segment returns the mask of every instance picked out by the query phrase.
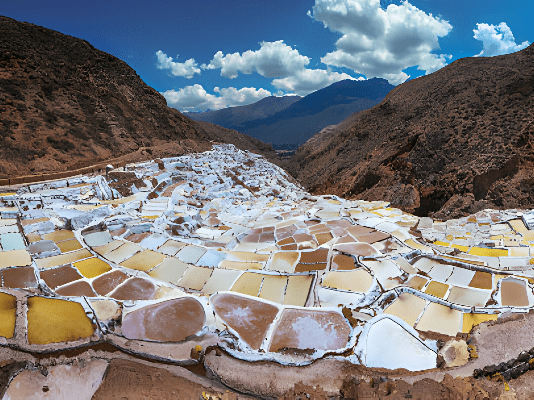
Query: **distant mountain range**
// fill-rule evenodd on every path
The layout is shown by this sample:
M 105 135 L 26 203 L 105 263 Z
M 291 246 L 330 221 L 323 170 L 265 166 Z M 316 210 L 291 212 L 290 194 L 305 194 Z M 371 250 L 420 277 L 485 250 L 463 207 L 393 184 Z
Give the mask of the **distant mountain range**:
M 380 103 L 384 98 L 394 87 L 385 80 L 377 77 L 366 81 L 346 80 L 340 81 L 303 97 L 295 96 L 276 97 L 270 96 L 250 105 L 234 107 L 213 111 L 209 111 L 198 113 L 184 113 L 191 119 L 208 122 L 241 132 L 263 141 L 274 145 L 291 144 L 302 144 L 325 127 L 339 123 L 354 113 L 370 108 Z

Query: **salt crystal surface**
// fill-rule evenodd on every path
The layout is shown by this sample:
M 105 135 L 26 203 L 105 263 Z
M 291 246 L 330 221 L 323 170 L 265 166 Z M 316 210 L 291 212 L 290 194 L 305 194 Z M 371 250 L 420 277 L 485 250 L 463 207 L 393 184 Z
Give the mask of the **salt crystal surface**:
M 363 333 L 358 344 L 358 348 L 361 352 L 361 356 L 363 364 L 368 367 L 378 367 L 392 369 L 404 368 L 411 371 L 419 371 L 434 368 L 436 367 L 437 354 L 418 338 L 417 332 L 409 327 L 403 321 L 396 318 L 383 315 L 375 318 L 368 321 Z

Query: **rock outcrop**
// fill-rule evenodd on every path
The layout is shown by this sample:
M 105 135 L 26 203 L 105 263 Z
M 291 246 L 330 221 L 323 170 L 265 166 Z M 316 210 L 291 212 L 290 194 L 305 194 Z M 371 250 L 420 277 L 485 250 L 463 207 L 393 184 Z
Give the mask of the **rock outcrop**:
M 473 213 L 486 208 L 534 208 L 534 45 L 517 53 L 489 58 L 469 58 L 461 59 L 434 73 L 405 83 L 393 89 L 379 105 L 354 115 L 336 126 L 327 128 L 311 139 L 298 150 L 292 161 L 291 170 L 312 193 L 334 193 L 345 197 L 389 201 L 394 205 L 421 216 L 430 214 L 437 218 L 447 219 Z

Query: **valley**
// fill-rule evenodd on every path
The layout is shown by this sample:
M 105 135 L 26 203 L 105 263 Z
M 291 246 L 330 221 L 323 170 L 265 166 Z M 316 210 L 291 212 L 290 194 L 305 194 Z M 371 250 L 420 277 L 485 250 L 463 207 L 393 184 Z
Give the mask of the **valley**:
M 514 53 L 492 57 L 462 58 L 435 72 L 394 86 L 384 79 L 342 79 L 304 96 L 269 96 L 248 105 L 186 113 L 170 107 L 164 95 L 146 84 L 128 64 L 80 39 L 0 15 L 0 398 L 32 398 L 79 399 L 140 398 L 242 399 L 444 398 L 461 399 L 527 399 L 533 397 L 534 222 L 533 125 L 534 77 L 534 45 Z

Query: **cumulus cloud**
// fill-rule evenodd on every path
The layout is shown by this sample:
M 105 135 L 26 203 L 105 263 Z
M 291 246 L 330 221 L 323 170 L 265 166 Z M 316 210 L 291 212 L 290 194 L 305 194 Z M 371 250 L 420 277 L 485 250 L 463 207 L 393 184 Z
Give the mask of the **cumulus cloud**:
M 178 90 L 170 90 L 160 93 L 166 98 L 168 105 L 181 111 L 204 111 L 208 109 L 215 110 L 231 106 L 246 105 L 257 101 L 263 98 L 271 95 L 271 93 L 263 88 L 257 89 L 252 87 L 237 89 L 233 87 L 223 88 L 215 87 L 214 91 L 216 95 L 208 93 L 199 83 L 191 86 L 187 86 Z
M 201 72 L 200 68 L 198 68 L 198 65 L 193 58 L 187 60 L 183 63 L 175 62 L 172 57 L 168 57 L 168 56 L 160 50 L 156 52 L 157 60 L 156 68 L 164 70 L 170 70 L 170 73 L 175 76 L 186 77 L 184 78 L 191 79 L 196 74 L 200 74 Z
M 300 55 L 298 51 L 285 44 L 282 40 L 272 42 L 260 42 L 260 50 L 254 51 L 250 50 L 246 51 L 241 54 L 237 53 L 229 54 L 224 55 L 222 51 L 217 52 L 209 64 L 202 64 L 202 69 L 221 69 L 221 76 L 232 79 L 236 78 L 240 72 L 246 74 L 250 74 L 255 71 L 262 76 L 269 78 L 279 78 L 291 75 L 293 71 L 302 69 L 311 62 L 307 56 Z
M 202 64 L 201 69 L 221 69 L 220 75 L 230 79 L 238 78 L 239 73 L 248 74 L 255 72 L 264 77 L 273 79 L 271 84 L 278 89 L 291 92 L 303 96 L 340 80 L 355 78 L 345 73 L 339 73 L 326 70 L 305 68 L 310 62 L 310 58 L 302 55 L 297 51 L 280 40 L 273 42 L 261 42 L 259 50 L 255 51 L 249 50 L 242 53 L 225 54 L 221 51 L 217 52 L 209 64 Z
M 529 42 L 525 41 L 520 44 L 516 44 L 511 30 L 505 22 L 501 22 L 498 26 L 483 23 L 477 24 L 477 29 L 473 30 L 475 39 L 481 41 L 483 45 L 483 50 L 476 56 L 494 56 L 507 54 L 521 50 L 529 46 Z
M 440 49 L 438 39 L 447 35 L 453 27 L 446 21 L 420 10 L 405 0 L 401 5 L 390 4 L 385 10 L 381 7 L 380 0 L 317 0 L 308 15 L 323 24 L 332 31 L 342 33 L 342 37 L 336 43 L 336 50 L 325 55 L 320 61 L 328 65 L 348 68 L 367 77 L 383 77 L 393 84 L 403 83 L 409 76 L 403 70 L 409 67 L 416 66 L 428 74 L 445 66 L 449 55 L 432 53 Z

